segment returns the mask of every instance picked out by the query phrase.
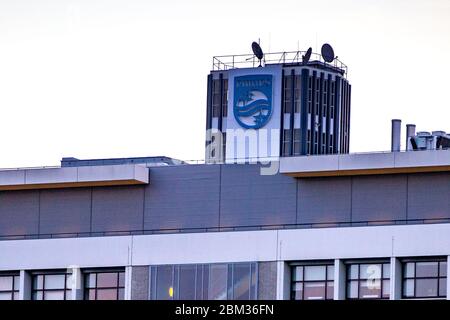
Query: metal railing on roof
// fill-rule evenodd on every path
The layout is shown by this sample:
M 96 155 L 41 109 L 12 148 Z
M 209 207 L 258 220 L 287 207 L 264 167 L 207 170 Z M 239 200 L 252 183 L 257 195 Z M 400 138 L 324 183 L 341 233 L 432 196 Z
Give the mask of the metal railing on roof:
M 90 237 L 119 236 L 150 235 L 157 234 L 203 233 L 218 232 L 278 230 L 299 229 L 356 227 L 388 226 L 399 225 L 411 225 L 434 224 L 450 223 L 450 218 L 428 218 L 430 219 L 386 220 L 362 221 L 329 222 L 294 224 L 278 224 L 256 225 L 221 227 L 189 228 L 169 228 L 141 230 L 119 230 L 115 231 L 89 232 L 53 233 L 35 234 L 22 234 L 0 235 L 0 241 L 14 240 L 48 239 L 67 238 Z
M 235 69 L 238 68 L 254 68 L 260 66 L 260 62 L 254 54 L 240 54 L 238 55 L 232 55 L 214 56 L 212 70 L 214 71 Z M 265 66 L 273 64 L 303 64 L 303 57 L 306 53 L 306 51 L 287 51 L 285 52 L 280 52 L 266 53 L 261 61 L 261 65 Z M 312 53 L 311 58 L 308 64 L 312 64 L 317 63 L 325 67 L 334 68 L 345 75 L 348 73 L 348 67 L 342 61 L 337 58 L 336 57 L 332 63 L 326 63 L 321 54 L 316 53 Z

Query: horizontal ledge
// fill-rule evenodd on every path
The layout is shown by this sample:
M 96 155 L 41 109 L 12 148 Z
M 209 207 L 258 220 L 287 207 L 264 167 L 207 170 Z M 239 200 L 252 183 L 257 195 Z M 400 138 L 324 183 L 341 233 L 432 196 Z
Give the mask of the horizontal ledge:
M 63 167 L 59 168 L 29 169 L 10 170 L 0 171 L 0 191 L 9 190 L 51 189 L 64 188 L 87 187 L 109 186 L 132 185 L 148 184 L 149 180 L 149 170 L 147 167 L 138 165 L 111 165 L 107 166 Z
M 0 184 L 0 191 L 19 190 L 46 189 L 74 188 L 79 187 L 95 187 L 110 186 L 133 185 L 141 185 L 146 183 L 140 181 L 134 180 L 116 180 L 112 181 L 99 181 L 85 182 L 55 183 L 33 184 L 12 185 L 2 186 Z
M 368 175 L 396 174 L 407 173 L 418 173 L 435 172 L 439 172 L 450 171 L 450 166 L 431 166 L 427 167 L 415 167 L 393 168 L 371 169 L 365 169 L 343 170 L 320 171 L 300 172 L 295 172 L 283 173 L 292 177 L 302 178 L 313 177 L 343 176 Z

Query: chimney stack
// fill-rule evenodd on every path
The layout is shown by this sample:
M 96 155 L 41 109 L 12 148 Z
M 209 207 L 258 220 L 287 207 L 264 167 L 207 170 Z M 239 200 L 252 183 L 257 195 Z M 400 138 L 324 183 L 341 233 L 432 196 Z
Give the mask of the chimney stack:
M 394 152 L 399 152 L 400 150 L 401 129 L 401 120 L 397 119 L 393 119 L 392 122 L 392 126 L 391 145 L 391 151 Z

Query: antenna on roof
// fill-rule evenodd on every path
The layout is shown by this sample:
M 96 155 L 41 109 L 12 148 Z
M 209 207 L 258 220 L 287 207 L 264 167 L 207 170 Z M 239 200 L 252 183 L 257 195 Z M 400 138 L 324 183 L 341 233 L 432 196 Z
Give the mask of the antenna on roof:
M 335 58 L 334 51 L 332 47 L 327 43 L 326 43 L 322 45 L 321 52 L 323 58 L 325 62 L 332 63 Z
M 255 42 L 253 42 L 252 45 L 252 50 L 254 54 L 257 58 L 259 61 L 259 67 L 261 67 L 261 60 L 263 59 L 264 55 L 264 54 L 259 44 Z
M 305 55 L 302 56 L 302 62 L 305 66 L 309 61 L 312 53 L 312 48 L 310 47 L 305 54 Z

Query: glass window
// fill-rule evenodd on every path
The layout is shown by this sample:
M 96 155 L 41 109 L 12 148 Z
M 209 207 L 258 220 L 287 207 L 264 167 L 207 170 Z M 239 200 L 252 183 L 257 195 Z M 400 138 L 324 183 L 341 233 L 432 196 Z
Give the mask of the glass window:
M 125 274 L 124 270 L 110 271 L 106 271 L 100 270 L 98 271 L 84 271 L 84 279 L 85 283 L 84 288 L 85 289 L 84 296 L 85 300 L 124 300 Z
M 251 274 L 250 269 L 250 265 L 247 263 L 243 264 L 235 264 L 233 267 L 233 299 L 238 300 L 250 300 L 250 278 Z
M 447 264 L 445 260 L 441 261 L 439 259 L 432 261 L 417 261 L 405 262 L 403 266 L 403 298 L 446 298 L 447 283 L 446 285 L 447 279 Z
M 72 275 L 66 272 L 60 271 L 62 272 L 51 272 L 33 273 L 32 278 L 32 300 L 71 300 L 71 283 Z
M 210 266 L 209 292 L 209 300 L 227 300 L 227 288 L 228 272 L 228 268 L 227 264 L 214 264 Z
M 390 263 L 355 263 L 347 265 L 347 299 L 385 299 L 389 298 L 390 277 L 389 279 L 390 271 Z
M 0 300 L 18 300 L 19 296 L 19 289 L 20 279 L 18 274 L 0 274 Z
M 196 288 L 196 265 L 184 265 L 186 266 L 180 266 L 179 274 L 180 272 L 179 281 L 179 300 L 195 300 L 196 296 L 195 290 Z
M 302 265 L 298 266 L 293 266 L 292 273 L 292 290 L 291 299 L 296 300 L 320 300 L 333 299 L 334 293 L 334 265 Z
M 257 278 L 257 263 L 232 263 L 230 264 L 206 264 L 155 266 L 151 268 L 151 299 L 157 300 L 166 299 L 199 300 L 203 299 L 216 300 L 224 300 L 228 299 L 243 300 L 257 300 L 256 286 Z

